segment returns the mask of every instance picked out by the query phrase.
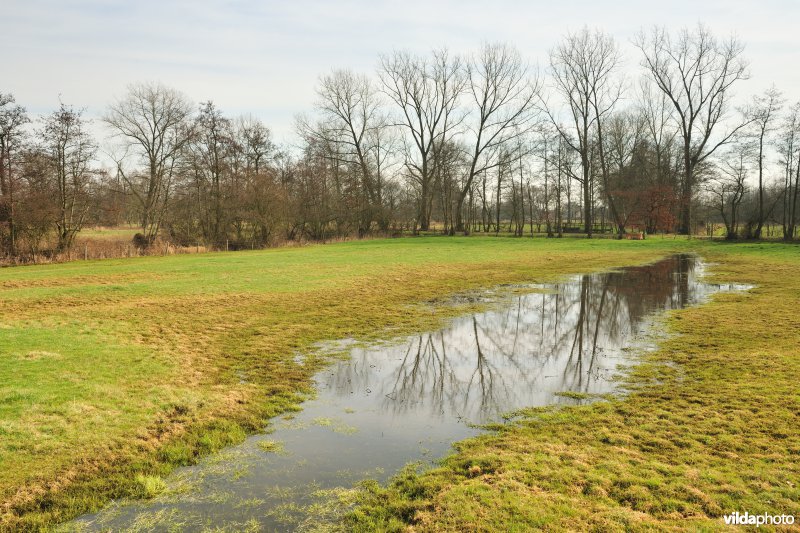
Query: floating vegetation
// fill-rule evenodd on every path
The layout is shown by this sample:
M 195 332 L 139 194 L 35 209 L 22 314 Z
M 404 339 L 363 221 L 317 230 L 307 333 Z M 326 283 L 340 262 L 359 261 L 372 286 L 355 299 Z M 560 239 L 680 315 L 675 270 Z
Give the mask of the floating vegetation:
M 250 498 L 241 500 L 235 504 L 235 508 L 252 509 L 256 509 L 265 505 L 267 500 L 255 497 Z
M 231 480 L 234 481 L 241 479 L 245 477 L 249 474 L 249 468 L 245 467 L 240 467 L 236 469 L 235 469 L 231 476 Z
M 328 417 L 317 417 L 311 422 L 315 425 L 323 427 L 329 427 L 333 425 L 333 419 L 332 419 Z
M 313 425 L 316 425 L 322 427 L 330 428 L 333 432 L 342 434 L 351 435 L 358 432 L 358 428 L 354 426 L 351 426 L 338 419 L 329 417 L 317 417 L 312 420 Z
M 270 453 L 284 453 L 284 446 L 282 442 L 277 441 L 269 439 L 258 440 L 257 446 L 263 451 Z

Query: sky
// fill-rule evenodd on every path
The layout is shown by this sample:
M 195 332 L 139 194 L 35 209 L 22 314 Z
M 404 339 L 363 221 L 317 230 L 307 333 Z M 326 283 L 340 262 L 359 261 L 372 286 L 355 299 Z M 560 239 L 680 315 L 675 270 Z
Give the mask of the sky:
M 0 92 L 9 92 L 34 115 L 48 113 L 62 102 L 85 108 L 88 117 L 99 117 L 110 103 L 124 95 L 128 83 L 156 80 L 182 91 L 195 102 L 213 100 L 226 115 L 253 114 L 270 126 L 278 142 L 293 142 L 294 116 L 313 110 L 317 78 L 337 67 L 373 74 L 381 54 L 400 48 L 422 53 L 445 45 L 454 52 L 472 52 L 484 42 L 501 41 L 515 45 L 531 63 L 546 66 L 548 52 L 566 33 L 587 26 L 601 29 L 616 37 L 625 56 L 625 71 L 631 79 L 641 75 L 638 52 L 630 43 L 637 32 L 659 24 L 672 32 L 704 22 L 718 37 L 737 36 L 745 43 L 752 77 L 736 90 L 741 99 L 762 91 L 774 83 L 790 101 L 800 100 L 800 0 L 676 0 L 649 3 L 642 0 L 577 0 L 423 1 L 297 0 L 293 2 L 261 1 L 202 1 L 0 0 L 0 49 L 4 58 L 0 76 Z

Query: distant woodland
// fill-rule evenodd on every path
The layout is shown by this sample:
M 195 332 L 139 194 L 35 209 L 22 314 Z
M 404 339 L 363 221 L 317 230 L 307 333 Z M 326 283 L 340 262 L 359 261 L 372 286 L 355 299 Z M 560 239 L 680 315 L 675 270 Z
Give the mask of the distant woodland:
M 630 233 L 713 233 L 723 239 L 796 238 L 800 179 L 800 103 L 787 102 L 775 86 L 755 95 L 735 94 L 740 82 L 749 76 L 744 44 L 733 38 L 721 39 L 703 25 L 675 32 L 659 28 L 641 32 L 632 43 L 641 66 L 636 77 L 624 76 L 621 45 L 604 32 L 587 28 L 567 35 L 550 50 L 548 64 L 535 69 L 513 45 L 488 43 L 466 56 L 441 49 L 419 56 L 403 50 L 380 55 L 376 72 L 365 74 L 336 69 L 318 78 L 316 107 L 296 120 L 300 147 L 276 146 L 268 126 L 253 117 L 230 117 L 211 100 L 195 104 L 177 89 L 157 83 L 134 83 L 101 115 L 106 137 L 94 138 L 85 110 L 63 102 L 49 115 L 34 118 L 24 109 L 24 95 L 0 94 L 0 255 L 6 263 L 72 256 L 79 232 L 92 226 L 134 228 L 127 250 L 145 251 L 154 247 L 221 249 L 257 248 L 289 241 L 312 241 L 373 235 L 503 233 L 560 237 L 567 233 L 622 237 Z

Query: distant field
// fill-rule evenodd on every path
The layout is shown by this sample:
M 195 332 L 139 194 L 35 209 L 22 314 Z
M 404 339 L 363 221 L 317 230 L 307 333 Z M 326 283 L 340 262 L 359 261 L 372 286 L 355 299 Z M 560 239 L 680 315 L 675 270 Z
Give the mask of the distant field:
M 149 494 L 141 476 L 162 476 L 178 465 L 191 464 L 198 456 L 242 440 L 245 434 L 262 428 L 268 418 L 294 406 L 322 361 L 299 366 L 292 356 L 319 340 L 349 337 L 368 338 L 390 329 L 394 332 L 428 329 L 444 318 L 446 312 L 433 313 L 409 306 L 471 288 L 521 281 L 545 280 L 566 274 L 650 261 L 676 251 L 696 250 L 721 262 L 720 272 L 744 282 L 777 283 L 796 304 L 798 276 L 769 277 L 770 269 L 798 265 L 798 248 L 784 245 L 710 245 L 702 242 L 659 238 L 642 241 L 429 237 L 355 242 L 261 251 L 134 258 L 0 269 L 0 498 L 3 502 L 0 529 L 51 525 L 104 504 L 110 498 Z M 784 316 L 759 307 L 769 325 L 797 318 L 796 307 Z M 727 308 L 723 324 L 735 318 L 748 327 L 762 322 Z M 388 516 L 382 511 L 364 523 L 375 525 Z M 796 423 L 786 446 L 797 444 Z M 713 332 L 714 319 L 702 326 Z M 385 523 L 398 524 L 393 514 Z
M 78 233 L 77 237 L 79 240 L 84 239 L 111 240 L 130 241 L 136 233 L 140 231 L 138 228 L 132 227 L 112 227 L 108 228 L 104 227 L 96 227 L 94 228 L 85 228 Z

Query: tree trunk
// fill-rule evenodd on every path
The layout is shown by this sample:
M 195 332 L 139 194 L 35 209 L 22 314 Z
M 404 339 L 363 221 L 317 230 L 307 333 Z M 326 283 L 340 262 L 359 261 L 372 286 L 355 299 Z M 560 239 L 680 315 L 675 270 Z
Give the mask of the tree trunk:
M 684 146 L 685 153 L 684 156 L 684 181 L 682 189 L 680 218 L 679 229 L 679 233 L 685 235 L 690 235 L 691 231 L 691 224 L 692 212 L 691 207 L 693 183 L 693 167 L 690 152 L 689 140 L 686 138 Z

